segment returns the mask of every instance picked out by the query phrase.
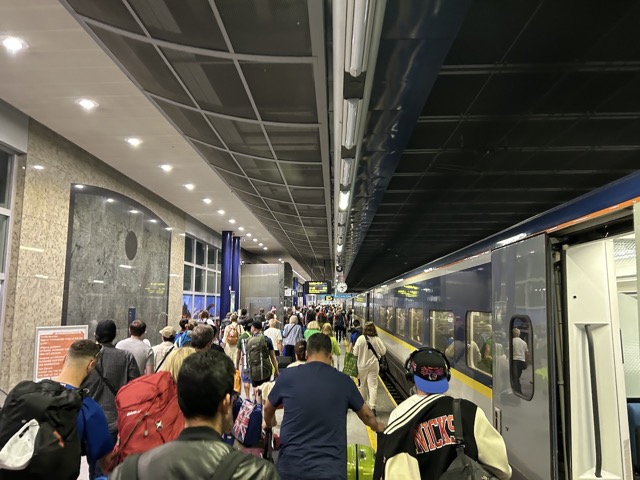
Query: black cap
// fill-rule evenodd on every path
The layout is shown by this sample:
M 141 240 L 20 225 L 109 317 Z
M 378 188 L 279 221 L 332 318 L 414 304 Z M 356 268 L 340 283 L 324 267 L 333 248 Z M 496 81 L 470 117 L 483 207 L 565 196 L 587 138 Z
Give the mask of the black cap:
M 251 323 L 252 327 L 258 330 L 262 330 L 262 322 L 258 320 L 254 321 Z
M 107 343 L 112 342 L 115 338 L 117 329 L 114 320 L 102 320 L 97 324 L 95 332 L 95 337 L 98 342 L 103 343 Z
M 413 376 L 416 386 L 422 391 L 426 393 L 435 394 L 443 393 L 447 391 L 449 387 L 449 370 L 443 354 L 436 350 L 426 349 L 415 354 L 409 364 L 409 369 Z

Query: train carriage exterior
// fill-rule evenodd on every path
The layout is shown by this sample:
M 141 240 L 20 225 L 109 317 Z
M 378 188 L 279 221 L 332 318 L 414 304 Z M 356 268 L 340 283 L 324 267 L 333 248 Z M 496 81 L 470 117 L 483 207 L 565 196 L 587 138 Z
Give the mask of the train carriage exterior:
M 443 350 L 453 366 L 450 394 L 476 401 L 505 438 L 515 478 L 540 479 L 632 478 L 638 463 L 635 425 L 626 412 L 640 411 L 640 360 L 637 288 L 637 242 L 640 236 L 640 175 L 634 174 L 460 251 L 390 280 L 352 299 L 355 317 L 374 321 L 388 349 L 391 381 L 406 397 L 412 387 L 404 377 L 404 361 L 415 348 L 427 345 Z M 520 370 L 511 355 L 516 336 L 526 343 L 529 353 L 525 370 Z

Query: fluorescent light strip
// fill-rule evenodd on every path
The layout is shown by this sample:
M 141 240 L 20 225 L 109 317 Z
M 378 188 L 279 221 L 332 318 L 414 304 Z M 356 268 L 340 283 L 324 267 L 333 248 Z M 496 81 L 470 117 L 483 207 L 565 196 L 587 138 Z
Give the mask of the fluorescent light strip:
M 351 169 L 353 158 L 343 158 L 341 165 L 342 166 L 341 171 L 340 183 L 344 186 L 350 186 L 351 182 Z
M 354 0 L 353 24 L 352 31 L 350 55 L 350 60 L 346 68 L 352 76 L 356 77 L 360 75 L 365 68 L 365 55 L 367 51 L 367 37 L 370 14 L 371 6 L 369 0 Z
M 339 197 L 339 210 L 344 211 L 348 208 L 350 196 L 350 191 L 345 192 L 341 191 Z
M 353 148 L 356 144 L 357 122 L 360 103 L 362 99 L 345 99 L 344 104 L 343 111 L 346 112 L 346 121 L 343 130 L 343 146 L 348 149 Z
M 119 267 L 127 269 L 133 269 L 134 267 L 129 265 L 125 265 L 121 264 L 120 266 L 119 264 Z

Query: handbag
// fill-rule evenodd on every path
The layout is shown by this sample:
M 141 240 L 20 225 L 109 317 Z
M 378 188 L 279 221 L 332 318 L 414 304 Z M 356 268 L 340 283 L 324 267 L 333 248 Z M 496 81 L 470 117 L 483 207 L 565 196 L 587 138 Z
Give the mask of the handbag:
M 342 372 L 352 377 L 358 377 L 357 356 L 356 356 L 350 352 L 345 353 L 345 358 Z
M 365 339 L 367 343 L 368 347 L 373 353 L 379 363 L 379 369 L 380 373 L 387 373 L 389 370 L 388 361 L 387 363 L 386 355 L 379 356 L 370 342 L 367 336 L 365 336 Z

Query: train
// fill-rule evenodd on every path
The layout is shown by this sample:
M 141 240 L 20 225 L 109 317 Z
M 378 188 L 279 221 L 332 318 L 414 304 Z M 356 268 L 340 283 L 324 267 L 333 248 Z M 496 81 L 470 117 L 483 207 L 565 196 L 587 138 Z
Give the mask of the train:
M 638 448 L 640 408 L 640 360 L 637 285 L 637 257 L 640 223 L 640 173 L 631 175 L 521 223 L 477 243 L 387 281 L 351 298 L 355 318 L 374 322 L 388 352 L 389 378 L 405 397 L 411 394 L 412 385 L 405 378 L 404 363 L 411 351 L 423 346 L 435 347 L 445 353 L 452 365 L 451 395 L 470 399 L 482 408 L 506 441 L 514 479 L 633 479 L 638 470 Z M 513 358 L 516 343 L 526 343 L 526 358 Z

